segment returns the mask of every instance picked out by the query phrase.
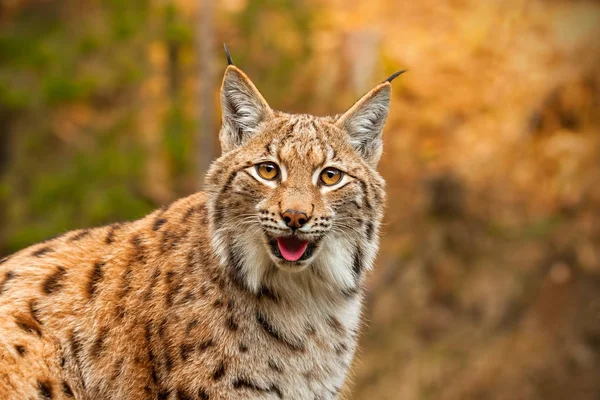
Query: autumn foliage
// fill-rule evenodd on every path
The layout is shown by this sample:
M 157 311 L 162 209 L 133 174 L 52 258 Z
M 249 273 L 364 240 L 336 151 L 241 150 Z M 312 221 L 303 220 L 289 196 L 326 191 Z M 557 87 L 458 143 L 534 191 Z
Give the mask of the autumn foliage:
M 198 28 L 203 1 L 113 0 L 17 0 L 0 3 L 0 256 L 66 230 L 139 217 L 154 208 L 199 189 L 201 180 L 199 143 L 203 135 L 215 135 L 219 125 L 218 84 L 226 63 L 219 44 L 227 42 L 237 65 L 246 71 L 276 109 L 332 115 L 345 109 L 365 91 L 398 69 L 410 70 L 394 82 L 393 102 L 385 134 L 385 152 L 380 168 L 388 183 L 389 200 L 380 257 L 371 279 L 366 311 L 367 324 L 347 392 L 347 399 L 597 399 L 600 393 L 600 74 L 600 3 L 590 0 L 490 0 L 354 1 L 223 0 L 215 3 L 210 34 Z M 199 59 L 199 43 L 214 42 L 212 59 Z M 212 85 L 212 96 L 200 96 L 202 85 Z M 205 63 L 213 67 L 213 75 L 202 73 Z

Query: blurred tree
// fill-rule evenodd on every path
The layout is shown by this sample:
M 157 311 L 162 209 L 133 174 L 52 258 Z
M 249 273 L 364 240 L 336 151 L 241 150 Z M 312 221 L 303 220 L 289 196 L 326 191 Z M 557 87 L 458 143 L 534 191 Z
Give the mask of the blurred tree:
M 204 176 L 217 153 L 216 127 L 214 121 L 215 111 L 214 104 L 215 82 L 215 77 L 213 62 L 214 51 L 215 33 L 213 22 L 214 16 L 214 2 L 211 0 L 199 0 L 200 4 L 200 8 L 197 31 L 198 35 L 196 40 L 198 49 L 200 86 L 198 101 L 201 111 L 199 122 L 196 143 L 197 141 L 196 157 L 197 163 L 197 178 L 200 184 L 204 181 Z
M 299 109 L 306 113 L 305 104 L 309 102 L 315 90 L 314 85 L 301 84 L 306 77 L 308 62 L 312 53 L 312 39 L 315 16 L 317 10 L 315 6 L 306 1 L 282 0 L 249 0 L 242 3 L 244 7 L 239 7 L 228 13 L 232 23 L 227 32 L 227 41 L 236 64 L 252 77 L 265 97 L 270 103 L 288 111 L 295 111 Z
M 136 0 L 125 5 L 118 0 L 111 0 L 100 3 L 89 1 L 67 1 L 56 4 L 45 2 L 22 2 L 11 8 L 11 17 L 0 24 L 0 107 L 14 117 L 10 130 L 3 131 L 2 152 L 11 154 L 11 163 L 7 165 L 2 176 L 0 193 L 6 204 L 0 229 L 5 240 L 5 251 L 11 252 L 34 242 L 78 226 L 91 226 L 114 220 L 134 218 L 150 210 L 154 205 L 146 199 L 138 183 L 145 157 L 140 151 L 135 133 L 135 89 L 145 74 L 144 65 L 139 63 L 141 49 L 140 44 L 147 33 L 148 3 L 144 0 Z M 15 140 L 7 141 L 9 131 Z

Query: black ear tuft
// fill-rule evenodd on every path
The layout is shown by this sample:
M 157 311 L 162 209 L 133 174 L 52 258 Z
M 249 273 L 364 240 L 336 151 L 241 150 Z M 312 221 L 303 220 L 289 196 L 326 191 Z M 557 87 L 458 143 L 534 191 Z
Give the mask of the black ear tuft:
M 406 70 L 402 70 L 397 72 L 396 72 L 386 79 L 385 81 L 390 82 L 390 83 L 396 78 L 400 75 L 408 71 Z
M 223 44 L 225 52 L 228 65 L 234 65 L 230 54 L 226 44 L 225 43 Z

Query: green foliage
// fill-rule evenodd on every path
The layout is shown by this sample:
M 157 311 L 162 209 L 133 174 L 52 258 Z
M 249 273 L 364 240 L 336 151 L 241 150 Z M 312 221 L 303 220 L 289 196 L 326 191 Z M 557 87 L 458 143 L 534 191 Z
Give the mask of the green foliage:
M 138 218 L 156 206 L 140 194 L 146 157 L 136 136 L 136 105 L 122 100 L 135 91 L 146 73 L 139 55 L 143 53 L 148 33 L 149 1 L 143 0 L 127 1 L 112 0 L 90 5 L 94 11 L 78 10 L 78 24 L 71 23 L 73 10 L 66 4 L 53 5 L 52 10 L 47 7 L 24 8 L 11 23 L 0 27 L 0 109 L 8 113 L 12 129 L 0 128 L 12 137 L 8 168 L 0 179 L 0 202 L 4 210 L 0 229 L 5 242 L 0 244 L 2 253 L 15 251 L 30 244 L 74 228 L 99 225 L 114 221 Z M 63 136 L 62 125 L 57 126 L 52 121 L 65 119 L 62 114 L 65 108 L 79 103 L 98 117 L 101 127 L 90 124 L 79 128 L 70 135 Z
M 238 29 L 239 42 L 233 44 L 232 48 L 235 62 L 243 68 L 259 85 L 261 91 L 269 101 L 290 109 L 297 104 L 302 104 L 304 95 L 311 97 L 302 91 L 296 93 L 292 101 L 289 92 L 280 89 L 284 87 L 289 88 L 299 86 L 294 84 L 301 75 L 303 64 L 302 60 L 308 59 L 312 52 L 310 39 L 315 10 L 309 7 L 306 2 L 289 0 L 249 0 L 246 8 L 234 16 L 233 26 Z

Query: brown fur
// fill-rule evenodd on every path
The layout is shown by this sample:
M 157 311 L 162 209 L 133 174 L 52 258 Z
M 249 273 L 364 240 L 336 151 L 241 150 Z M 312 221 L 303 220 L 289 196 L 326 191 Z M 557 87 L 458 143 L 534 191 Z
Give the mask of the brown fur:
M 384 198 L 384 182 L 373 168 L 379 159 L 382 121 L 377 120 L 376 145 L 365 139 L 365 119 L 354 109 L 344 116 L 319 118 L 306 115 L 289 115 L 271 110 L 242 71 L 230 65 L 223 84 L 224 121 L 220 139 L 225 153 L 212 165 L 204 192 L 187 197 L 134 222 L 71 232 L 26 249 L 0 262 L 0 399 L 115 399 L 336 398 L 353 356 L 357 337 L 364 271 L 371 267 L 377 248 L 377 236 Z M 281 211 L 288 209 L 302 210 L 310 216 L 310 231 L 300 234 L 318 244 L 312 258 L 295 263 L 285 262 L 270 254 L 268 239 L 282 230 Z M 265 159 L 275 159 L 285 169 L 286 179 L 272 187 L 251 176 L 253 165 Z M 345 186 L 326 191 L 315 184 L 313 174 L 327 165 L 335 165 L 348 175 Z M 363 103 L 375 100 L 375 117 L 386 118 L 390 84 L 386 82 L 363 98 Z M 255 102 L 246 110 L 257 111 L 255 120 L 238 125 L 239 100 Z M 385 107 L 385 116 L 376 114 Z

